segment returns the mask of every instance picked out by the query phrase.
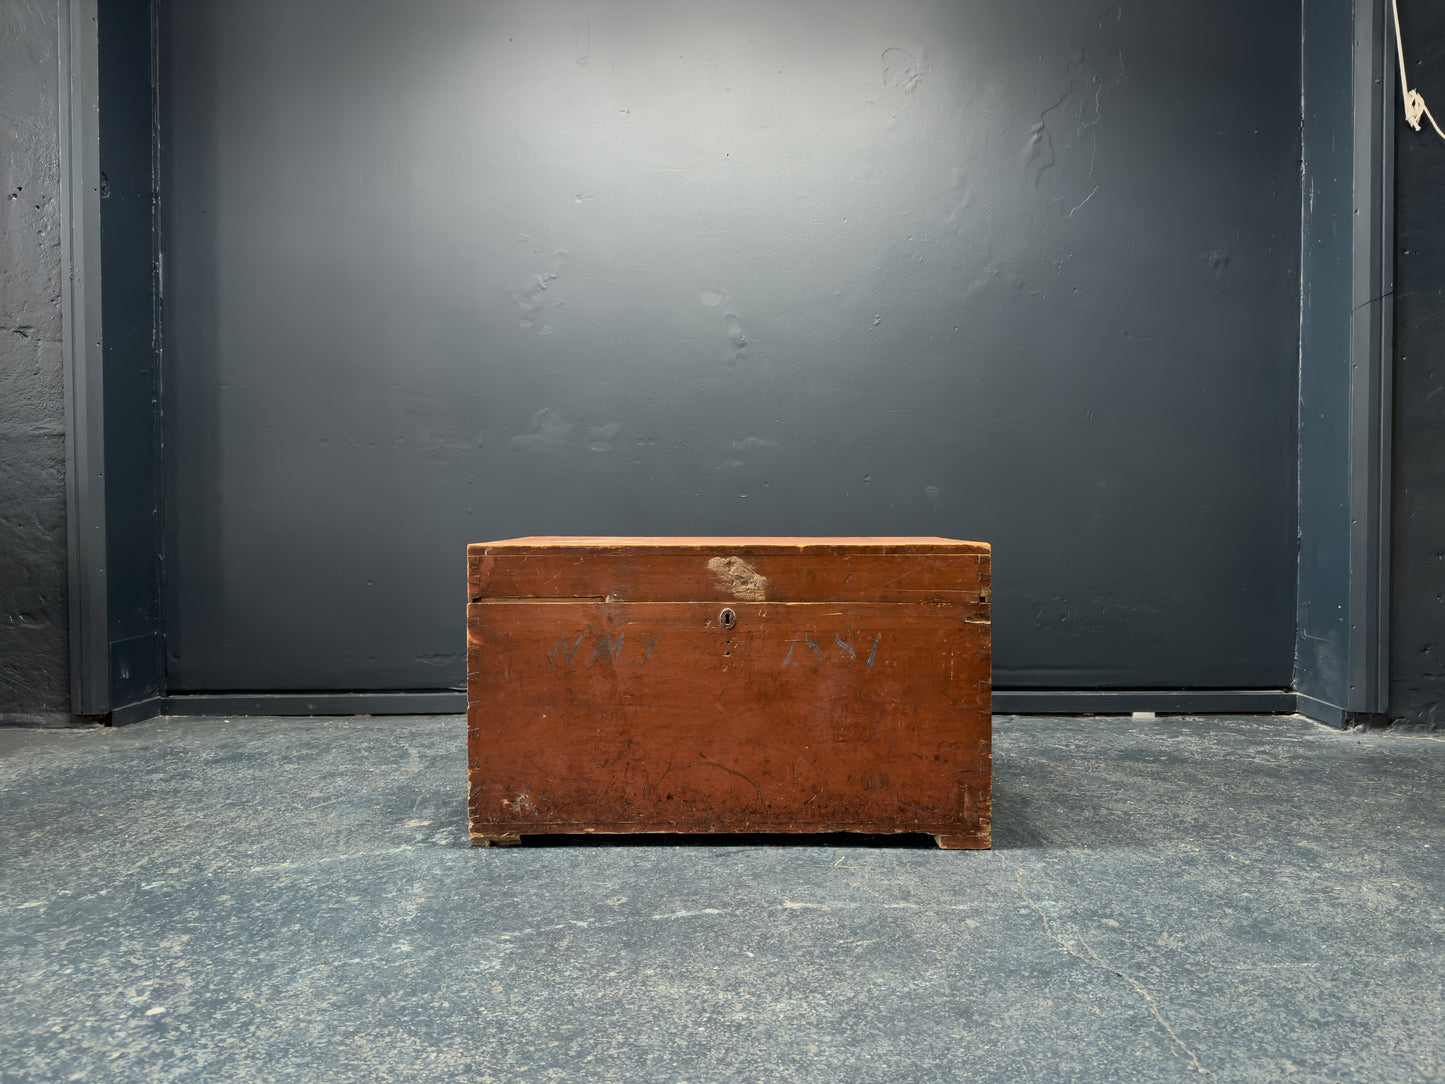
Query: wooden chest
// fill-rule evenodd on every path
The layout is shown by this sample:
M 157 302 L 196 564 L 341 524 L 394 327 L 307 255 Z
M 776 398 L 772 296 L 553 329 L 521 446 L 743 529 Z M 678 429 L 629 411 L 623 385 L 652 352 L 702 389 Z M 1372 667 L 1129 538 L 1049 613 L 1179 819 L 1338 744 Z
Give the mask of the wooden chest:
M 470 830 L 474 844 L 516 843 L 522 835 L 547 833 L 724 832 L 928 832 L 945 848 L 986 848 L 990 845 L 991 759 L 990 553 L 988 545 L 937 538 L 594 538 L 530 537 L 469 546 L 468 741 Z

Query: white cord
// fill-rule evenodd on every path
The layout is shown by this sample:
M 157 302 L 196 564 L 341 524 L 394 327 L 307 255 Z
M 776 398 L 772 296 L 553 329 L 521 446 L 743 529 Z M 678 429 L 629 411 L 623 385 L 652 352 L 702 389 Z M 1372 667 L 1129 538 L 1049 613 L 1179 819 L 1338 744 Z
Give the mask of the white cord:
M 1430 120 L 1431 125 L 1443 140 L 1445 135 L 1429 110 L 1420 94 L 1408 86 L 1402 37 L 1398 11 L 1398 0 L 1391 0 L 1395 24 L 1400 75 L 1406 120 L 1414 130 L 1421 131 L 1421 115 Z

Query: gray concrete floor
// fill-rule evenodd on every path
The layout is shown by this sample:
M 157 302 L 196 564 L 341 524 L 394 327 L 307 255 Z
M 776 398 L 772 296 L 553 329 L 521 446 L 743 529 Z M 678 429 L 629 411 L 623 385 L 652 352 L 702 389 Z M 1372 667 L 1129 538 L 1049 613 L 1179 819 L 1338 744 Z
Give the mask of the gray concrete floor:
M 1445 1079 L 1444 745 L 1439 738 L 1325 730 L 1297 717 L 997 720 L 994 851 L 940 852 L 928 840 L 601 839 L 488 851 L 467 845 L 462 719 L 428 718 L 162 720 L 112 731 L 0 731 L 0 1080 L 173 1081 L 908 1081 L 1421 1081 Z

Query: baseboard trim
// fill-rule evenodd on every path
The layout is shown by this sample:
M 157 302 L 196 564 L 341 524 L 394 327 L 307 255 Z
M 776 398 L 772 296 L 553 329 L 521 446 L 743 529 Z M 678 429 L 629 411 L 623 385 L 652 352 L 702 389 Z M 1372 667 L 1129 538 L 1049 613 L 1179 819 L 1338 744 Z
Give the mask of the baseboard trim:
M 110 714 L 108 722 L 112 726 L 122 726 L 142 722 L 167 714 L 168 697 L 156 697 L 135 703 L 116 708 Z
M 1298 713 L 1316 722 L 1341 730 L 1348 724 L 1349 716 L 1344 708 L 1317 699 L 1302 693 L 1295 693 Z
M 197 716 L 201 717 L 401 715 L 461 714 L 466 711 L 466 694 L 460 691 L 440 690 L 436 691 L 380 692 L 175 694 L 146 701 L 115 710 L 111 717 L 112 725 L 125 725 L 163 716 Z
M 993 713 L 1014 715 L 1103 714 L 1129 714 L 1135 712 L 1182 714 L 1249 714 L 1292 713 L 1296 711 L 1296 695 L 1285 689 L 1241 690 L 1029 690 L 996 688 L 993 693 Z
M 466 693 L 461 691 L 438 690 L 434 691 L 246 694 L 178 694 L 167 697 L 169 715 L 402 715 L 457 714 L 466 712 Z
M 104 718 L 100 716 L 87 716 L 55 711 L 23 712 L 0 711 L 0 727 L 40 729 L 78 729 L 96 727 L 104 725 Z
M 111 725 L 125 725 L 163 716 L 307 716 L 463 714 L 466 710 L 466 693 L 452 690 L 400 692 L 244 693 L 172 694 L 116 709 L 111 716 Z M 1239 714 L 1300 713 L 1327 723 L 1329 706 L 1287 690 L 1045 690 L 997 689 L 993 691 L 993 713 L 1013 715 L 1126 714 L 1137 712 L 1180 714 Z M 1343 715 L 1329 725 L 1343 726 Z M 1298 705 L 1309 699 L 1311 710 Z

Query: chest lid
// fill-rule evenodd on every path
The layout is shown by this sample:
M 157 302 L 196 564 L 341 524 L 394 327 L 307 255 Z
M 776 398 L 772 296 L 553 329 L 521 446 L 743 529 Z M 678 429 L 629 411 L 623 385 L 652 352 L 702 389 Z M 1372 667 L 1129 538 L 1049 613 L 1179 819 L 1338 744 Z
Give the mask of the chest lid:
M 967 602 L 987 613 L 990 588 L 990 545 L 936 537 L 599 537 L 535 536 L 472 544 L 468 547 L 469 599 L 475 603 L 570 599 L 604 602 L 742 601 L 749 602 Z

